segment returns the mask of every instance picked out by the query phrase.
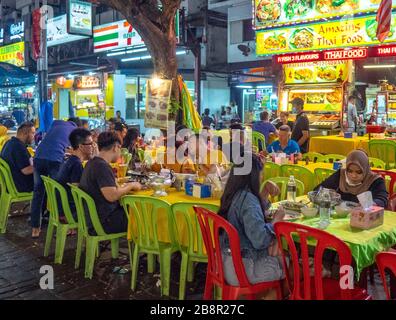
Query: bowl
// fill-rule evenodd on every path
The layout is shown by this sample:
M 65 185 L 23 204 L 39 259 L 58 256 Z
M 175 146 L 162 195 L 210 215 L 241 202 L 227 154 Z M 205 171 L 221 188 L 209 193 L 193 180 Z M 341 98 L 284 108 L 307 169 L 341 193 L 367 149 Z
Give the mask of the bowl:
M 339 194 L 334 190 L 329 189 L 330 196 L 331 200 L 331 206 L 335 206 L 339 204 L 341 201 L 341 195 Z M 319 199 L 317 199 L 318 191 L 311 191 L 307 193 L 309 200 L 313 203 L 317 205 L 319 205 Z
M 315 217 L 318 213 L 318 209 L 314 207 L 305 207 L 301 208 L 301 213 L 302 213 L 304 217 L 311 218 Z
M 337 205 L 336 207 L 335 205 L 335 214 L 333 216 L 336 218 L 346 218 L 351 211 L 351 209 L 349 208 L 342 207 L 341 205 Z

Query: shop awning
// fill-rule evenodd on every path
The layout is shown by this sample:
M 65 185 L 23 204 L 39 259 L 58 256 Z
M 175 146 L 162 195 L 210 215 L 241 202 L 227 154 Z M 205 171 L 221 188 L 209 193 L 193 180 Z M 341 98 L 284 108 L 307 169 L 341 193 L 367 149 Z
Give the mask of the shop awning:
M 12 87 L 25 86 L 34 85 L 36 81 L 36 76 L 33 74 L 23 69 L 11 64 L 0 62 L 0 88 L 7 88 Z

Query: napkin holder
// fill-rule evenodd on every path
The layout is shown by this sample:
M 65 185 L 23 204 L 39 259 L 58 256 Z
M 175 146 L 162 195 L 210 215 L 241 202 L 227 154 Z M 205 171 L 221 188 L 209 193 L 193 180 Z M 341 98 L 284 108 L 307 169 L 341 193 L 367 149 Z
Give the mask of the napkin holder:
M 365 230 L 377 227 L 383 224 L 384 220 L 384 208 L 374 205 L 366 209 L 362 207 L 358 207 L 352 210 L 351 215 L 350 222 L 350 226 L 356 228 L 360 229 Z
M 195 183 L 193 186 L 192 196 L 196 198 L 207 198 L 211 197 L 211 186 L 207 184 L 203 184 Z

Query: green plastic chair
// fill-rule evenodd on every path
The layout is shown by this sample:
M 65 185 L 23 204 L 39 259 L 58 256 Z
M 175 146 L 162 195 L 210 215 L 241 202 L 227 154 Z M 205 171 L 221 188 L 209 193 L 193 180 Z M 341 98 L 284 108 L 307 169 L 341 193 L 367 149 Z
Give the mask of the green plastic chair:
M 40 176 L 43 179 L 48 199 L 49 215 L 49 220 L 44 251 L 44 256 L 48 257 L 53 235 L 54 229 L 56 229 L 55 263 L 61 264 L 62 263 L 66 240 L 68 231 L 71 229 L 77 229 L 78 225 L 73 216 L 70 209 L 67 192 L 63 186 L 56 181 L 46 176 Z M 61 223 L 59 219 L 59 214 L 58 199 L 57 195 L 61 196 L 60 197 L 61 204 L 67 223 Z
M 279 187 L 280 191 L 280 195 L 276 197 L 272 197 L 271 200 L 273 202 L 277 202 L 282 201 L 287 199 L 287 186 L 289 179 L 288 177 L 276 177 L 268 179 L 262 183 L 261 188 L 262 189 L 267 182 L 270 181 L 274 183 Z M 297 179 L 295 179 L 297 189 L 296 196 L 303 196 L 304 194 L 304 183 Z
M 289 177 L 292 175 L 297 179 L 304 183 L 304 187 L 305 185 L 304 192 L 306 193 L 313 190 L 315 186 L 315 176 L 313 172 L 312 172 L 308 169 L 302 166 L 296 165 L 281 165 L 281 176 L 285 177 Z
M 122 197 L 121 202 L 128 217 L 129 223 L 128 230 L 132 231 L 128 236 L 128 245 L 130 252 L 130 260 L 132 273 L 131 282 L 131 289 L 135 292 L 139 261 L 139 255 L 143 253 L 147 254 L 148 268 L 149 273 L 154 273 L 154 255 L 158 255 L 160 261 L 161 295 L 169 296 L 170 285 L 171 257 L 173 253 L 180 251 L 180 247 L 175 236 L 175 232 L 171 209 L 169 203 L 159 199 L 143 196 L 130 195 Z M 167 227 L 167 233 L 169 237 L 169 242 L 163 242 L 158 239 L 158 228 Z M 161 214 L 161 210 L 165 215 L 167 222 L 158 226 L 158 219 Z M 132 250 L 132 241 L 135 244 Z
M 0 233 L 5 233 L 7 225 L 9 212 L 12 204 L 22 202 L 31 201 L 34 193 L 30 192 L 22 193 L 18 192 L 14 183 L 9 165 L 4 159 L 0 158 L 0 188 L 1 192 L 0 197 Z
M 138 150 L 137 148 L 137 154 L 140 162 L 144 162 L 145 156 L 145 152 L 144 150 L 139 148 Z
M 340 161 L 346 158 L 346 156 L 337 154 L 328 154 L 323 156 L 323 162 L 328 163 L 333 163 L 337 161 Z
M 179 287 L 179 299 L 183 300 L 185 296 L 186 282 L 186 278 L 188 282 L 192 282 L 194 277 L 194 263 L 207 263 L 207 255 L 203 248 L 205 248 L 199 224 L 195 213 L 193 207 L 197 203 L 174 203 L 171 207 L 174 220 L 176 233 L 178 237 L 178 241 L 180 245 L 182 258 L 181 265 Z M 181 225 L 180 221 L 184 221 L 187 228 L 187 246 L 183 246 L 180 237 L 180 229 Z M 214 212 L 218 212 L 219 207 L 215 205 L 205 204 L 199 204 L 199 206 Z M 177 218 L 181 216 L 181 220 Z
M 133 156 L 132 155 L 131 153 L 125 153 L 127 154 L 123 154 L 122 157 L 123 159 L 123 163 L 129 166 L 130 161 L 131 161 Z
M 85 277 L 92 279 L 95 260 L 95 257 L 99 255 L 99 243 L 103 241 L 111 241 L 112 258 L 118 258 L 119 250 L 119 239 L 126 237 L 126 232 L 121 233 L 109 234 L 105 233 L 99 219 L 97 212 L 95 203 L 91 196 L 73 184 L 69 184 L 76 207 L 78 222 L 78 234 L 76 255 L 75 262 L 75 269 L 79 267 L 83 244 L 85 240 L 86 247 Z M 89 216 L 96 235 L 93 236 L 89 234 L 86 216 L 85 208 L 88 208 L 87 216 Z
M 372 168 L 383 169 L 385 170 L 386 168 L 386 163 L 380 159 L 369 157 L 369 161 L 371 169 Z
M 386 163 L 386 170 L 394 169 L 396 166 L 396 143 L 395 141 L 374 139 L 369 141 L 369 153 L 370 157 L 374 157 L 375 158 L 380 159 Z
M 316 152 L 309 152 L 304 154 L 303 154 L 302 158 L 304 161 L 308 158 L 310 162 L 323 162 L 324 155 Z
M 253 146 L 257 147 L 257 150 L 260 150 L 260 144 L 261 146 L 263 151 L 267 150 L 266 149 L 266 147 L 265 136 L 259 132 L 255 131 L 252 131 L 252 140 Z
M 315 178 L 316 176 L 316 181 L 317 185 L 321 184 L 321 183 L 336 172 L 336 171 L 332 169 L 322 168 L 317 168 L 314 170 Z
M 279 177 L 280 175 L 280 165 L 276 164 L 272 162 L 265 162 L 264 169 L 263 173 L 264 179 L 268 179 L 274 177 Z

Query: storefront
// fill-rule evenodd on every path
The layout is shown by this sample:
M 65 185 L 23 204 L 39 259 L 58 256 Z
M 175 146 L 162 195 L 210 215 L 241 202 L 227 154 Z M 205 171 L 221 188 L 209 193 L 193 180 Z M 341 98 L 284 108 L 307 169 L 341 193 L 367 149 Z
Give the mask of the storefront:
M 314 134 L 331 134 L 343 129 L 343 124 L 346 117 L 347 97 L 352 94 L 357 95 L 356 80 L 358 76 L 355 66 L 356 62 L 378 54 L 377 23 L 376 19 L 379 3 L 360 0 L 352 3 L 342 2 L 330 2 L 326 4 L 321 1 L 310 1 L 297 9 L 296 5 L 288 1 L 278 1 L 279 8 L 277 16 L 269 16 L 264 14 L 265 8 L 261 5 L 261 1 L 255 0 L 254 16 L 256 31 L 256 45 L 257 55 L 264 56 L 270 55 L 274 57 L 273 62 L 282 65 L 283 75 L 279 82 L 279 88 L 280 110 L 292 111 L 290 101 L 296 97 L 302 98 L 305 104 L 304 108 L 309 115 L 311 128 L 317 130 Z M 392 31 L 395 25 L 396 18 L 393 14 L 391 31 L 384 42 L 386 48 L 396 41 L 396 33 Z M 388 102 L 393 103 L 393 95 L 386 94 L 382 99 L 380 111 L 384 113 L 390 109 Z M 371 102 L 379 96 L 372 89 L 369 96 Z M 351 17 L 350 13 L 357 14 Z

